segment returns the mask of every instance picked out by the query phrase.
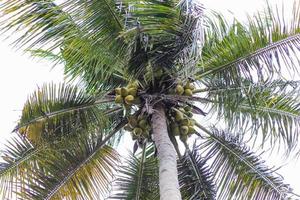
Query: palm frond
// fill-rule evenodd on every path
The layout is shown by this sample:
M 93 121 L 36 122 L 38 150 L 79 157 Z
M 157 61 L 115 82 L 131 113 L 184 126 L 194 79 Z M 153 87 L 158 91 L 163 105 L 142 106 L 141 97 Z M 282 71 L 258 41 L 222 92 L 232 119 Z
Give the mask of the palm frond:
M 299 24 L 300 16 L 299 7 L 296 2 L 292 14 L 291 21 L 287 20 L 285 15 L 276 11 L 269 6 L 266 10 L 249 18 L 246 24 L 242 24 L 236 20 L 233 24 L 228 23 L 221 14 L 216 14 L 215 20 L 207 20 L 208 27 L 206 30 L 206 43 L 204 46 L 202 54 L 203 62 L 199 69 L 198 78 L 200 79 L 204 77 L 213 78 L 213 77 L 221 79 L 225 81 L 229 84 L 235 83 L 239 83 L 241 79 L 247 79 L 252 81 L 257 80 L 265 80 L 275 78 L 279 78 L 298 72 L 296 67 L 299 62 L 297 54 L 299 50 Z
M 248 147 L 238 137 L 234 137 L 229 133 L 222 131 L 215 130 L 210 131 L 201 126 L 198 125 L 208 136 L 204 138 L 199 147 L 207 152 L 206 157 L 211 160 L 211 169 L 214 174 L 214 178 L 219 190 L 217 199 L 229 199 L 233 198 L 240 199 L 284 199 L 292 195 L 292 189 L 287 185 L 283 183 L 283 178 L 274 172 L 277 170 L 268 168 L 260 158 L 250 151 Z
M 229 87 L 221 81 L 218 83 L 208 87 L 207 98 L 211 100 L 213 108 L 217 110 L 219 118 L 224 119 L 229 129 L 249 134 L 255 137 L 260 136 L 264 144 L 267 139 L 269 139 L 271 147 L 275 147 L 276 141 L 279 143 L 283 142 L 287 147 L 287 153 L 297 146 L 298 140 L 298 132 L 300 125 L 300 106 L 297 95 L 299 94 L 299 82 L 295 81 L 283 81 L 279 80 L 275 81 L 255 84 L 247 82 L 240 84 L 232 85 Z
M 107 195 L 110 190 L 110 183 L 112 180 L 120 160 L 117 152 L 106 144 L 126 123 L 122 122 L 110 129 L 105 133 L 105 137 L 83 134 L 78 134 L 73 138 L 66 137 L 59 143 L 55 143 L 38 157 L 36 165 L 32 165 L 26 172 L 29 176 L 27 179 L 28 181 L 24 188 L 20 188 L 17 194 L 24 199 L 80 199 L 88 197 L 92 199 L 103 198 Z
M 74 86 L 62 84 L 59 85 L 51 84 L 49 85 L 45 85 L 30 96 L 23 109 L 21 118 L 16 130 L 30 139 L 31 142 L 37 143 L 46 138 L 51 139 L 52 136 L 57 136 L 56 139 L 63 135 L 70 134 L 74 131 L 78 131 L 78 129 L 86 129 L 104 127 L 104 126 L 109 118 L 105 117 L 110 114 L 120 114 L 121 108 L 116 108 L 107 103 L 111 102 L 112 98 L 105 99 L 105 98 L 97 100 L 95 97 L 88 95 L 82 90 Z
M 0 171 L 0 196 L 13 199 L 14 194 L 18 181 L 20 186 L 24 184 L 22 178 L 24 175 L 24 171 L 26 167 L 30 163 L 34 161 L 34 157 L 39 153 L 39 149 L 33 147 L 31 143 L 27 140 L 18 136 L 12 138 L 10 142 L 6 146 L 5 150 L 1 151 Z
M 188 150 L 182 158 L 178 160 L 178 170 L 179 174 L 178 174 L 182 197 L 184 199 L 192 199 L 211 200 L 216 199 L 216 189 L 213 182 L 211 173 L 209 170 L 205 160 L 199 155 L 199 150 L 195 145 L 191 151 Z
M 123 42 L 118 37 L 119 32 L 121 31 L 124 23 L 122 17 L 117 11 L 114 0 L 105 0 L 95 2 L 91 1 L 87 2 L 83 1 L 73 0 L 64 1 L 64 3 L 57 4 L 52 1 L 24 1 L 26 0 L 14 1 L 4 1 L 1 5 L 0 9 L 4 14 L 1 21 L 0 30 L 5 33 L 15 32 L 19 32 L 18 38 L 15 42 L 16 45 L 33 51 L 45 52 L 49 55 L 56 55 L 53 62 L 58 63 L 66 63 L 65 74 L 73 78 L 83 78 L 89 84 L 91 89 L 102 85 L 98 82 L 104 83 L 107 80 L 112 78 L 112 74 L 118 72 L 117 68 L 124 65 L 119 61 L 125 58 L 123 55 L 125 50 Z
M 132 200 L 130 199 L 142 200 L 159 199 L 158 171 L 158 159 L 154 158 L 151 152 L 153 152 L 153 148 L 147 148 L 145 143 L 143 149 L 139 156 L 131 155 L 127 158 L 124 166 L 120 168 L 119 173 L 115 182 L 114 181 L 116 193 L 111 195 L 110 199 L 123 199 Z

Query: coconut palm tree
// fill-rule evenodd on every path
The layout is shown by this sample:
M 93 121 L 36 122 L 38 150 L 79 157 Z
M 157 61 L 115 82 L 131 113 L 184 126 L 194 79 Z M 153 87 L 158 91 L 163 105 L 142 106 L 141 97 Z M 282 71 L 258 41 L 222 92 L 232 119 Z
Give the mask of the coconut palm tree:
M 138 0 L 102 0 L 94 1 L 66 0 L 62 1 L 42 0 L 5 0 L 0 4 L 2 33 L 10 34 L 17 33 L 16 47 L 64 66 L 65 74 L 69 79 L 68 83 L 46 84 L 30 95 L 23 108 L 21 117 L 14 131 L 14 135 L 3 152 L 0 167 L 0 196 L 6 199 L 149 199 L 175 200 L 182 199 L 284 199 L 294 195 L 292 190 L 272 168 L 268 168 L 258 155 L 252 152 L 247 145 L 254 144 L 254 147 L 283 148 L 288 155 L 299 150 L 297 144 L 300 125 L 300 105 L 298 101 L 299 83 L 285 74 L 298 74 L 300 38 L 300 7 L 295 3 L 291 20 L 271 6 L 244 22 L 236 20 L 229 22 L 220 14 L 213 12 L 204 15 L 202 5 L 192 0 Z M 133 145 L 133 154 L 122 159 L 117 151 L 118 145 Z M 133 141 L 120 142 L 124 137 Z

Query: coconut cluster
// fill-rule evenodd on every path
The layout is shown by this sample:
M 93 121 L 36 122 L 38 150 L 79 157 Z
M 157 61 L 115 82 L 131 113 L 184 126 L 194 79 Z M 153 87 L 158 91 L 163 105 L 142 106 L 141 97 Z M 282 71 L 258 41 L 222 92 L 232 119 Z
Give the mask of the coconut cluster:
M 115 98 L 115 102 L 119 104 L 123 104 L 126 106 L 130 106 L 134 104 L 140 104 L 140 99 L 137 95 L 138 89 L 138 84 L 136 83 L 130 83 L 127 87 L 117 88 L 115 90 L 116 97 Z
M 147 116 L 140 114 L 142 115 L 136 116 L 137 115 L 132 115 L 128 117 L 128 124 L 123 128 L 127 131 L 131 132 L 131 133 L 133 140 L 140 138 L 149 138 L 149 134 L 151 129 L 151 127 L 148 121 Z
M 182 141 L 186 141 L 188 137 L 195 133 L 196 132 L 194 128 L 195 124 L 195 121 L 192 119 L 191 118 L 193 115 L 191 111 L 192 110 L 190 106 L 185 106 L 184 108 L 182 107 L 173 109 L 169 112 L 169 116 L 168 116 L 170 124 L 170 129 L 171 133 L 175 136 L 180 136 L 180 138 Z
M 184 85 L 180 83 L 176 85 L 175 92 L 178 95 L 192 96 L 193 94 L 193 90 L 194 92 L 195 88 L 194 84 L 193 84 L 188 81 L 185 85 Z

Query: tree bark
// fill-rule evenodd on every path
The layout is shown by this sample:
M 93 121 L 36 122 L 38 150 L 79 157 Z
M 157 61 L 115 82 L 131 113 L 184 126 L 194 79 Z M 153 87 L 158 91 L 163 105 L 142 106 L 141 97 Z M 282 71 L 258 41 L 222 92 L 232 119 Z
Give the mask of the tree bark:
M 179 188 L 178 178 L 177 165 L 176 152 L 174 147 L 169 138 L 168 133 L 166 118 L 165 109 L 164 111 L 163 105 L 159 104 L 154 107 L 154 112 L 152 116 L 152 121 L 153 139 L 155 143 L 158 152 L 159 166 L 159 178 L 160 196 L 160 200 L 181 200 L 181 196 Z

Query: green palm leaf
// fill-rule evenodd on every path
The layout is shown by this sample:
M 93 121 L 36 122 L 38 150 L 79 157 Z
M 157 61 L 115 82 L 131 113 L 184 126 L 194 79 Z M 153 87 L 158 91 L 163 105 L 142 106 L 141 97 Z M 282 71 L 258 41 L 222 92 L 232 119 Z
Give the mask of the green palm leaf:
M 199 150 L 195 145 L 190 153 L 189 149 L 183 157 L 178 160 L 179 184 L 180 184 L 182 197 L 184 199 L 192 199 L 211 200 L 215 199 L 216 193 L 214 183 L 213 185 L 212 175 L 206 163 L 205 159 L 201 158 L 199 152 L 200 148 Z
M 19 182 L 19 184 L 24 186 L 24 182 L 21 177 L 24 177 L 24 171 L 26 167 L 31 165 L 28 163 L 34 162 L 34 158 L 38 154 L 39 150 L 33 147 L 28 140 L 24 139 L 20 137 L 14 137 L 6 146 L 5 150 L 1 151 L 0 172 L 0 195 L 9 198 L 13 198 L 15 189 L 16 183 Z M 19 179 L 15 177 L 20 177 Z
M 245 25 L 235 20 L 234 24 L 230 24 L 218 13 L 214 20 L 207 19 L 208 28 L 206 31 L 206 44 L 203 49 L 202 55 L 203 59 L 203 64 L 199 68 L 198 78 L 208 76 L 218 78 L 224 80 L 228 83 L 239 83 L 241 78 L 245 78 L 249 80 L 265 80 L 273 77 L 277 78 L 282 77 L 286 70 L 291 73 L 298 73 L 296 68 L 298 61 L 297 54 L 299 43 L 299 7 L 296 3 L 292 13 L 291 21 L 287 20 L 284 15 L 274 11 L 270 7 L 263 12 L 248 19 Z
M 139 156 L 130 155 L 126 160 L 126 165 L 120 168 L 119 173 L 115 182 L 116 187 L 115 190 L 115 194 L 112 194 L 110 198 L 113 199 L 142 200 L 159 199 L 158 173 L 158 160 L 153 157 L 153 148 L 149 148 L 147 149 L 145 143 L 142 151 Z
M 270 139 L 270 143 L 271 147 L 275 146 L 275 141 L 284 142 L 288 148 L 287 151 L 294 149 L 297 145 L 298 137 L 297 133 L 300 126 L 299 119 L 300 114 L 299 105 L 297 97 L 299 85 L 299 82 L 293 81 L 279 81 L 270 82 L 253 84 L 253 83 L 236 84 L 228 87 L 223 81 L 208 87 L 207 98 L 213 102 L 212 107 L 217 110 L 219 118 L 224 118 L 229 128 L 235 131 L 239 131 L 243 130 L 246 133 L 256 137 L 262 134 L 262 143 L 265 143 L 266 139 Z
M 16 129 L 22 134 L 29 138 L 33 143 L 38 143 L 42 140 L 49 139 L 54 136 L 58 137 L 64 135 L 69 134 L 80 129 L 84 130 L 85 129 L 104 127 L 108 120 L 101 114 L 120 114 L 121 108 L 111 107 L 110 102 L 114 100 L 110 98 L 96 100 L 96 98 L 86 94 L 80 89 L 74 86 L 62 84 L 58 86 L 51 84 L 49 85 L 45 85 L 30 96 L 24 106 L 19 124 Z
M 263 161 L 249 150 L 241 140 L 240 138 L 231 136 L 231 134 L 215 130 L 209 131 L 203 127 L 199 126 L 208 136 L 204 138 L 204 142 L 199 146 L 207 152 L 206 157 L 212 159 L 211 169 L 215 175 L 214 176 L 219 189 L 218 194 L 218 199 L 229 199 L 233 198 L 240 199 L 282 199 L 286 198 L 292 194 L 291 188 L 287 185 L 283 183 L 282 177 L 274 174 L 274 169 L 267 168 Z

